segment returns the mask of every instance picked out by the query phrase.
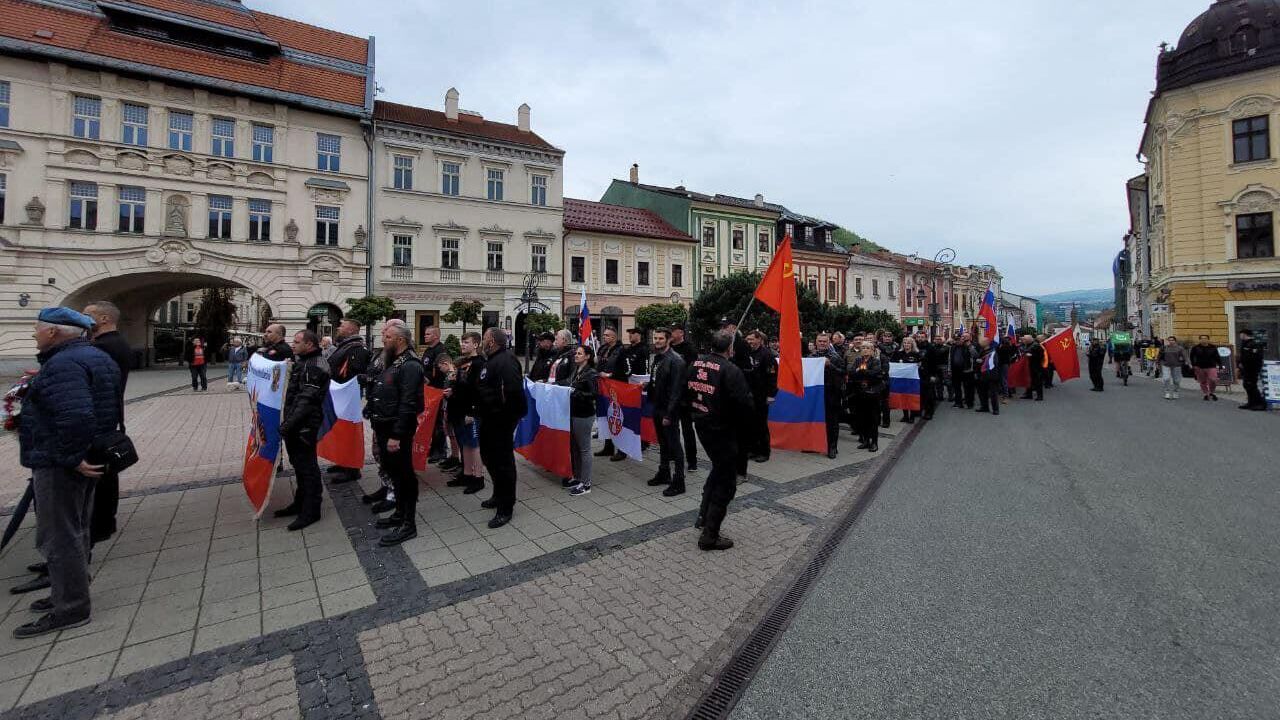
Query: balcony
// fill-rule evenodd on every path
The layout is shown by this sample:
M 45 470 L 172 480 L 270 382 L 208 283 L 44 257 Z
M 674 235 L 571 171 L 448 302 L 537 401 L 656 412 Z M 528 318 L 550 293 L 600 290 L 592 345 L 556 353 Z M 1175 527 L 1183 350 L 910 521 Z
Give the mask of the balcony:
M 457 269 L 440 269 L 439 274 L 441 282 L 460 282 L 462 278 L 462 272 Z
M 484 282 L 487 284 L 501 284 L 505 283 L 506 273 L 500 270 L 489 270 L 484 273 Z
M 379 280 L 385 282 L 473 286 L 517 286 L 522 283 L 523 273 L 494 270 L 475 270 L 450 268 L 399 266 L 387 264 L 380 267 L 378 273 Z M 561 280 L 560 274 L 551 274 L 537 273 L 540 288 L 554 288 L 558 291 Z
M 390 276 L 392 280 L 411 281 L 414 279 L 414 268 L 411 266 L 401 265 L 391 266 L 391 271 Z

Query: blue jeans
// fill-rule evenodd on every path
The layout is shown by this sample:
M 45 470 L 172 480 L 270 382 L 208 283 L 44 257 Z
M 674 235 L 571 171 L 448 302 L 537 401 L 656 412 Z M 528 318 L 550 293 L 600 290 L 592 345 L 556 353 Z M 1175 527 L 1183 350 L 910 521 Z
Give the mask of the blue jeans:
M 228 363 L 227 374 L 227 379 L 228 383 L 234 382 L 243 383 L 244 379 L 244 363 L 233 363 Z

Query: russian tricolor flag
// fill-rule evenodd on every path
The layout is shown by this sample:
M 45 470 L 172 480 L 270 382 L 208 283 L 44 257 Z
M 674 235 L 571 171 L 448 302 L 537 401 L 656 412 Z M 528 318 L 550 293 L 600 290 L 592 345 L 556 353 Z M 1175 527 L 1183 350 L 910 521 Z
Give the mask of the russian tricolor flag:
M 357 379 L 353 378 L 345 383 L 330 382 L 330 387 L 323 406 L 324 416 L 317 443 L 317 455 L 341 467 L 358 469 L 363 466 L 365 457 L 364 428 L 362 413 L 360 388 Z
M 654 421 L 654 409 L 647 392 L 642 392 L 641 411 L 641 442 L 654 444 L 658 443 L 656 428 Z M 632 375 L 629 379 L 629 383 L 643 386 L 650 381 L 651 375 Z
M 514 438 L 515 450 L 532 463 L 560 477 L 573 477 L 570 450 L 570 402 L 571 388 L 547 383 L 534 383 L 525 378 L 524 385 L 528 410 L 516 428 Z
M 890 363 L 889 394 L 889 402 L 890 408 L 910 411 L 920 411 L 922 406 L 921 395 L 921 385 L 918 365 L 914 363 Z
M 801 451 L 826 452 L 827 448 L 825 420 L 824 358 L 803 358 L 803 397 L 779 388 L 774 403 L 769 407 L 768 419 L 772 448 Z
M 635 460 L 642 460 L 641 442 L 642 428 L 642 388 L 638 385 L 606 378 L 599 380 L 599 391 L 597 397 L 597 425 L 599 436 L 612 440 L 616 449 Z

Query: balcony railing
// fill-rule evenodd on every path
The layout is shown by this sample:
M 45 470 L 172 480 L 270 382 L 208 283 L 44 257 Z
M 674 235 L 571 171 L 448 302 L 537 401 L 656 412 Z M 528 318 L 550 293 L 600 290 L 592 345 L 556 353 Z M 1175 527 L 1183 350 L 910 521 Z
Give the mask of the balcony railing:
M 441 269 L 439 272 L 441 282 L 457 282 L 461 281 L 462 275 L 461 271 L 457 269 Z
M 411 266 L 396 265 L 391 267 L 391 279 L 396 280 L 414 280 L 414 268 Z
M 485 283 L 490 284 L 494 283 L 501 284 L 505 282 L 505 272 L 501 271 L 494 271 L 490 270 L 485 272 Z

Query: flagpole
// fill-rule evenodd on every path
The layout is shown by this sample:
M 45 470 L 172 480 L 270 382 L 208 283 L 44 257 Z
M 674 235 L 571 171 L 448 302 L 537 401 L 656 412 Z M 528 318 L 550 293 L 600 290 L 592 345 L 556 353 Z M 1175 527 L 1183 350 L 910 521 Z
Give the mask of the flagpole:
M 740 329 L 744 321 L 747 315 L 755 300 L 754 294 L 753 295 L 741 316 L 741 317 L 737 324 Z

